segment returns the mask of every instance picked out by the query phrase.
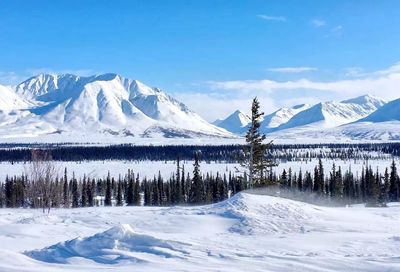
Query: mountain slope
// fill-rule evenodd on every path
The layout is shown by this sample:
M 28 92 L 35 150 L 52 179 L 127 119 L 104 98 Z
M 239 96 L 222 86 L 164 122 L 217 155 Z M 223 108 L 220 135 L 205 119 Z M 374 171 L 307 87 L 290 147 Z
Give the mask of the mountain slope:
M 294 116 L 300 112 L 310 108 L 310 105 L 306 104 L 300 104 L 302 105 L 297 105 L 291 108 L 282 108 L 264 117 L 264 118 L 261 124 L 261 127 L 264 132 L 267 133 L 275 128 L 279 127 L 281 125 L 286 123 Z
M 366 117 L 362 119 L 357 121 L 358 122 L 377 122 L 396 121 L 400 121 L 400 99 L 396 99 L 386 104 L 377 110 Z
M 77 134 L 88 133 L 110 133 L 114 135 L 131 135 L 151 137 L 153 133 L 162 136 L 171 132 L 183 136 L 195 137 L 197 133 L 202 135 L 230 137 L 230 133 L 207 122 L 184 105 L 159 89 L 151 88 L 136 80 L 127 79 L 115 74 L 107 74 L 96 76 L 82 77 L 69 74 L 61 75 L 42 74 L 31 78 L 10 89 L 0 88 L 0 92 L 11 92 L 16 98 L 9 96 L 3 96 L 16 101 L 12 109 L 20 110 L 24 109 L 33 121 L 39 123 L 46 123 L 49 128 L 43 132 L 61 133 L 68 132 Z M 13 119 L 8 125 L 13 125 L 23 133 L 24 117 Z M 11 103 L 5 101 L 5 106 Z M 0 108 L 2 104 L 0 99 Z
M 302 111 L 291 118 L 288 122 L 277 127 L 276 130 L 280 130 L 305 126 L 307 126 L 311 129 L 320 128 L 331 128 L 356 121 L 370 114 L 379 108 L 385 103 L 383 100 L 367 95 L 340 102 L 335 102 L 335 101 L 319 103 L 306 110 Z
M 239 110 L 237 110 L 226 118 L 217 120 L 216 121 L 212 123 L 217 126 L 225 129 L 233 133 L 240 134 L 244 133 L 246 130 L 247 125 L 249 124 L 251 120 L 249 116 L 246 115 L 246 114 Z

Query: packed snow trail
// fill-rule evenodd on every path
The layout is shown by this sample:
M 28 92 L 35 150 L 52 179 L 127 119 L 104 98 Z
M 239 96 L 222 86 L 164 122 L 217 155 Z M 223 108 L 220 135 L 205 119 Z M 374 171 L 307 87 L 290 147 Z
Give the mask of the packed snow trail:
M 48 216 L 39 210 L 19 209 L 0 209 L 0 271 L 160 271 L 400 271 L 400 204 L 392 203 L 389 208 L 366 208 L 360 205 L 348 208 L 322 207 L 281 198 L 240 193 L 226 201 L 214 205 L 186 207 L 101 207 L 53 210 Z

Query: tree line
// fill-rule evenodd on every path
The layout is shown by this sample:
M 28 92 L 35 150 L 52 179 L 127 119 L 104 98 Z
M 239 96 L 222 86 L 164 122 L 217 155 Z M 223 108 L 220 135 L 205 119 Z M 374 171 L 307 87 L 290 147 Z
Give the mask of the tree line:
M 127 174 L 114 177 L 109 174 L 103 178 L 91 178 L 85 175 L 78 178 L 73 172 L 71 176 L 66 167 L 63 176 L 59 177 L 47 168 L 52 168 L 50 161 L 45 161 L 41 158 L 37 165 L 45 164 L 38 170 L 31 170 L 34 174 L 9 177 L 0 185 L 0 207 L 15 208 L 23 207 L 36 208 L 41 208 L 45 211 L 50 211 L 51 208 L 67 208 L 90 207 L 98 205 L 111 206 L 162 206 L 208 204 L 221 201 L 236 193 L 248 188 L 247 181 L 234 173 L 224 174 L 201 173 L 199 157 L 195 156 L 193 173 L 186 172 L 178 158 L 176 173 L 168 179 L 164 179 L 160 173 L 152 178 L 141 178 L 139 173 L 135 174 L 132 170 L 128 170 Z
M 278 176 L 274 173 L 269 177 L 273 184 L 278 184 L 280 196 L 292 198 L 300 198 L 305 201 L 310 202 L 321 202 L 321 200 L 329 200 L 324 203 L 330 202 L 341 205 L 360 203 L 364 203 L 368 206 L 386 206 L 386 202 L 393 202 L 400 201 L 400 180 L 396 164 L 393 159 L 391 165 L 382 172 L 378 169 L 374 169 L 370 166 L 362 167 L 361 175 L 354 175 L 351 169 L 344 170 L 339 166 L 338 168 L 334 163 L 329 171 L 325 171 L 321 158 L 312 172 L 307 171 L 303 173 L 300 168 L 299 173 L 293 173 L 291 169 L 288 170 L 284 169 L 282 173 Z
M 231 162 L 236 162 L 242 151 L 247 145 L 200 145 L 148 146 L 139 146 L 127 144 L 120 145 L 100 146 L 67 145 L 57 144 L 0 144 L 0 161 L 15 162 L 24 162 L 32 160 L 31 155 L 32 150 L 38 150 L 51 153 L 53 160 L 60 161 L 110 160 L 132 160 L 141 161 L 145 160 L 156 161 L 175 160 L 178 156 L 183 160 L 192 160 L 196 152 L 201 155 L 202 162 L 218 161 Z M 268 148 L 268 156 L 276 160 L 285 161 L 294 161 L 316 159 L 320 158 L 345 160 L 356 159 L 360 160 L 373 159 L 382 159 L 389 158 L 393 156 L 400 156 L 400 143 L 385 143 L 363 144 L 357 143 L 355 144 L 296 144 L 274 145 Z
M 160 172 L 152 178 L 140 178 L 140 174 L 129 170 L 126 174 L 115 177 L 109 174 L 103 178 L 92 178 L 85 176 L 77 178 L 74 173 L 70 175 L 65 167 L 63 176 L 50 177 L 49 181 L 44 183 L 39 179 L 25 175 L 9 177 L 0 185 L 0 207 L 15 208 L 23 207 L 28 208 L 41 208 L 48 211 L 52 208 L 67 208 L 90 207 L 99 205 L 110 206 L 162 206 L 210 204 L 225 200 L 241 191 L 252 188 L 272 186 L 272 193 L 291 198 L 301 197 L 302 200 L 309 202 L 320 201 L 325 199 L 340 205 L 364 203 L 368 206 L 385 206 L 387 202 L 400 201 L 400 180 L 394 159 L 390 166 L 381 172 L 370 167 L 363 167 L 361 175 L 355 176 L 351 169 L 344 170 L 334 165 L 326 171 L 321 159 L 312 172 L 306 171 L 293 172 L 290 168 L 278 174 L 270 169 L 267 176 L 268 184 L 251 184 L 247 174 L 242 175 L 232 172 L 221 174 L 201 173 L 199 160 L 196 156 L 194 163 L 194 169 L 192 173 L 186 172 L 184 166 L 177 160 L 177 166 L 175 174 L 166 179 L 161 176 Z

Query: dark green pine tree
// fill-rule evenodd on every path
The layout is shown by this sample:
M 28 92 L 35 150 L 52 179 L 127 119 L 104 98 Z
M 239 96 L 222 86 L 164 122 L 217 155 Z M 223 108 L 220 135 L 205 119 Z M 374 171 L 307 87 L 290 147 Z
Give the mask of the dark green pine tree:
M 15 207 L 15 203 L 13 197 L 13 184 L 12 179 L 7 176 L 6 175 L 5 186 L 5 198 L 6 206 L 7 208 L 11 208 Z
M 183 192 L 181 185 L 181 180 L 180 173 L 181 175 L 180 160 L 178 156 L 177 161 L 176 178 L 176 184 L 175 188 L 176 192 L 175 200 L 177 204 L 179 204 L 183 202 L 183 195 L 182 190 Z
M 389 183 L 389 201 L 394 202 L 399 200 L 399 177 L 398 177 L 396 164 L 394 160 L 393 158 L 393 160 L 390 168 Z
M 150 182 L 147 182 L 146 176 L 143 181 L 144 198 L 144 204 L 145 206 L 149 206 L 152 205 L 151 193 L 151 189 Z
M 283 171 L 280 178 L 280 187 L 283 189 L 287 189 L 288 187 L 288 179 L 286 169 L 283 169 Z
M 188 195 L 186 182 L 185 177 L 185 171 L 184 164 L 182 165 L 181 180 L 182 196 L 182 202 L 185 203 L 187 202 L 187 195 Z
M 87 205 L 87 194 L 86 189 L 87 191 L 86 185 L 87 187 L 86 181 L 86 177 L 84 176 L 81 187 L 81 207 L 86 207 Z
M 307 192 L 311 192 L 312 191 L 312 187 L 313 185 L 312 180 L 311 173 L 310 173 L 307 171 L 306 170 L 304 182 L 303 191 Z
M 329 187 L 329 194 L 332 199 L 336 197 L 337 189 L 337 175 L 335 163 L 333 163 L 332 170 L 331 174 L 330 172 Z
M 263 143 L 266 137 L 260 130 L 261 121 L 264 113 L 260 111 L 260 104 L 256 96 L 252 101 L 251 114 L 251 122 L 249 126 L 248 132 L 246 134 L 246 144 L 243 149 L 242 155 L 240 161 L 241 166 L 245 168 L 248 176 L 250 187 L 257 186 L 262 186 L 270 184 L 271 180 L 268 181 L 268 173 L 270 168 L 276 164 L 271 160 L 267 158 L 267 152 L 272 146 L 272 142 L 267 144 Z
M 298 175 L 297 181 L 297 185 L 298 191 L 303 191 L 303 178 L 302 171 L 300 168 Z
M 313 188 L 313 192 L 318 194 L 320 193 L 320 189 L 319 187 L 321 183 L 319 179 L 320 177 L 319 173 L 318 168 L 319 167 L 315 166 L 314 171 L 314 177 Z
M 117 202 L 116 205 L 118 206 L 122 206 L 123 204 L 123 200 L 122 185 L 122 181 L 120 180 L 118 180 L 117 189 L 117 200 L 116 198 Z
M 112 204 L 112 187 L 111 189 L 112 184 L 111 183 L 110 172 L 108 172 L 106 183 L 106 189 L 104 205 L 107 206 L 111 206 Z
M 321 158 L 319 158 L 318 169 L 319 178 L 318 179 L 319 183 L 320 183 L 318 187 L 319 187 L 319 191 L 322 196 L 325 192 L 325 180 L 324 169 L 323 164 Z
M 72 185 L 72 207 L 75 208 L 79 207 L 79 193 L 78 182 L 76 178 L 75 179 L 75 175 L 73 172 Z
M 88 204 L 89 207 L 93 207 L 94 205 L 94 188 L 95 182 L 94 178 L 91 182 L 88 178 L 88 180 L 86 188 L 86 192 Z
M 63 204 L 64 208 L 69 208 L 70 206 L 70 200 L 68 184 L 67 170 L 66 166 L 64 170 L 63 187 Z
M 128 206 L 133 206 L 135 204 L 134 197 L 134 185 L 135 187 L 134 181 L 134 177 L 131 176 L 133 175 L 129 173 L 128 176 L 128 185 L 126 191 L 126 201 Z
M 193 175 L 191 186 L 191 193 L 190 202 L 193 204 L 200 204 L 204 202 L 204 188 L 202 178 L 200 172 L 199 156 L 197 152 L 195 155 L 195 160 L 193 166 L 194 166 Z
M 385 190 L 384 188 L 385 203 L 387 203 L 389 200 L 389 194 L 390 184 L 388 168 L 385 169 L 384 178 L 384 186 Z
M 134 205 L 135 205 L 139 206 L 141 202 L 140 195 L 140 181 L 139 174 L 137 174 L 137 177 L 135 182 L 134 191 Z

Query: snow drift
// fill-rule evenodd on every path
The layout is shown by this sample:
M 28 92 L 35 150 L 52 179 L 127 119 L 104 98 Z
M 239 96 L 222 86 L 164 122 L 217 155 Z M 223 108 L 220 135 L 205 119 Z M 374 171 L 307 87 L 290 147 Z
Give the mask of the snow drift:
M 83 238 L 78 238 L 68 241 L 59 243 L 43 249 L 26 252 L 25 254 L 30 257 L 37 260 L 50 263 L 56 263 L 65 264 L 70 262 L 74 258 L 82 258 L 103 264 L 116 264 L 130 262 L 136 263 L 139 262 L 145 262 L 149 258 L 155 257 L 170 258 L 178 258 L 186 254 L 186 251 L 182 250 L 185 244 L 173 241 L 165 241 L 148 235 L 136 234 L 129 224 L 121 224 L 110 229 L 104 232 L 101 232 L 92 236 Z
M 230 231 L 248 235 L 264 233 L 265 234 L 277 234 L 297 232 L 304 232 L 308 221 L 312 218 L 312 214 L 309 210 L 314 210 L 313 205 L 308 204 L 275 197 L 262 197 L 246 193 L 239 193 L 227 200 L 212 206 L 209 212 L 237 220 L 237 222 L 230 229 Z

